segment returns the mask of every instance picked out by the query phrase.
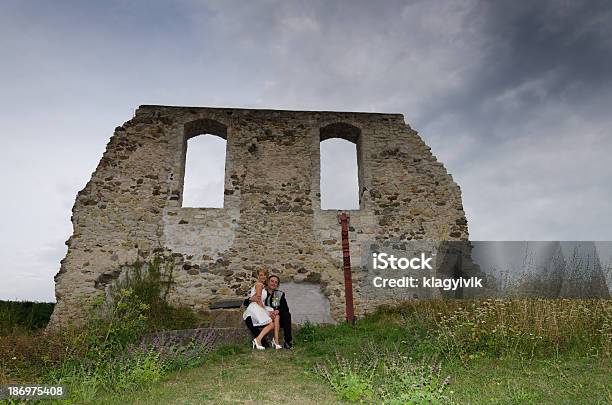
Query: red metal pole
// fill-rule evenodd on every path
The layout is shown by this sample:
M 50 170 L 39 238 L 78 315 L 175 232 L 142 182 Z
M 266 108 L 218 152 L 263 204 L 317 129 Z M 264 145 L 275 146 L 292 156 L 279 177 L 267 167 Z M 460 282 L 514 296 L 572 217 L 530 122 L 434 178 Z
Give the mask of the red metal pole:
M 350 259 L 349 239 L 348 235 L 349 219 L 349 215 L 345 213 L 341 213 L 339 216 L 339 221 L 341 225 L 342 244 L 343 256 L 343 263 L 344 277 L 345 291 L 346 313 L 346 319 L 349 324 L 353 325 L 355 321 L 354 314 L 353 294 L 352 287 L 352 277 Z

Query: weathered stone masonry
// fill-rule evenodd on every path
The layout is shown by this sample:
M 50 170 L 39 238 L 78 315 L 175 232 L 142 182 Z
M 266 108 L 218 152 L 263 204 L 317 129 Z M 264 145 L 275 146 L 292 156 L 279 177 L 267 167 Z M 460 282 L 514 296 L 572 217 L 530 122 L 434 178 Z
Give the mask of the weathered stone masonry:
M 317 284 L 330 301 L 332 316 L 338 320 L 343 319 L 344 303 L 340 232 L 336 210 L 320 210 L 320 142 L 331 137 L 344 138 L 357 144 L 359 180 L 360 209 L 350 211 L 352 259 L 356 281 L 360 276 L 359 242 L 368 240 L 415 239 L 468 240 L 468 231 L 459 187 L 431 153 L 429 148 L 399 114 L 259 110 L 245 109 L 155 106 L 146 105 L 138 108 L 133 119 L 116 129 L 92 178 L 77 195 L 72 216 L 74 232 L 67 242 L 68 251 L 55 278 L 57 303 L 51 322 L 52 326 L 83 319 L 84 303 L 105 290 L 119 274 L 123 265 L 135 261 L 139 254 L 146 257 L 156 252 L 173 255 L 177 260 L 174 276 L 176 283 L 171 294 L 172 301 L 206 312 L 211 302 L 243 296 L 252 285 L 254 271 L 264 265 L 283 280 Z M 227 140 L 224 208 L 181 208 L 186 148 L 188 138 L 205 133 L 217 135 Z M 355 282 L 356 314 L 362 315 L 381 303 L 366 301 Z

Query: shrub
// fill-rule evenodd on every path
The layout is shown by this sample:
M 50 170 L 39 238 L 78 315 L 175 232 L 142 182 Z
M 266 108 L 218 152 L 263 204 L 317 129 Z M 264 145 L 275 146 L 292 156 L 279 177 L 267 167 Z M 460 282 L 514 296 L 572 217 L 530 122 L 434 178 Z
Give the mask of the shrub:
M 23 302 L 4 301 L 0 301 L 0 336 L 4 336 L 17 331 L 25 332 L 32 331 L 45 327 L 49 320 L 54 307 L 54 303 L 45 303 L 22 301 Z
M 69 387 L 70 399 L 76 401 L 88 401 L 102 389 L 109 390 L 124 390 L 142 385 L 142 381 L 147 378 L 149 370 L 160 370 L 162 366 L 157 358 L 145 357 L 152 355 L 126 351 L 129 345 L 139 340 L 146 331 L 146 312 L 149 307 L 144 303 L 130 289 L 123 289 L 118 292 L 112 305 L 104 307 L 104 296 L 98 297 L 91 309 L 91 314 L 83 328 L 64 330 L 61 336 L 67 351 L 57 366 L 48 369 L 42 380 L 56 384 L 65 384 Z
M 125 268 L 120 279 L 109 290 L 109 301 L 113 302 L 121 298 L 121 290 L 131 290 L 140 301 L 148 306 L 146 323 L 148 331 L 179 329 L 189 329 L 198 325 L 198 317 L 191 308 L 171 305 L 168 301 L 168 295 L 174 282 L 173 275 L 174 261 L 160 256 L 156 256 L 150 261 L 137 261 Z
M 89 402 L 102 392 L 117 392 L 132 391 L 152 383 L 159 381 L 165 372 L 165 365 L 159 360 L 159 353 L 139 351 L 125 355 L 92 362 L 78 362 L 73 359 L 63 363 L 59 369 L 50 372 L 47 380 L 55 384 L 63 384 L 69 387 L 70 400 L 77 402 Z
M 439 404 L 448 402 L 448 397 L 444 394 L 450 378 L 442 378 L 440 374 L 440 364 L 435 362 L 416 361 L 401 352 L 391 349 L 381 349 L 369 344 L 359 358 L 349 360 L 337 354 L 335 360 L 329 360 L 324 364 L 318 364 L 315 368 L 315 373 L 322 377 L 337 392 L 339 399 L 351 402 L 360 402 L 390 404 Z
M 197 316 L 188 308 L 177 308 L 167 303 L 167 295 L 173 281 L 171 271 L 173 263 L 157 256 L 152 261 L 135 263 L 128 267 L 124 277 L 112 287 L 107 295 L 101 295 L 93 300 L 86 323 L 78 328 L 72 327 L 49 333 L 37 332 L 26 334 L 15 332 L 0 339 L 0 383 L 24 381 L 57 384 L 66 384 L 69 388 L 71 402 L 89 402 L 102 391 L 120 391 L 133 390 L 160 379 L 169 369 L 193 364 L 195 358 L 179 354 L 173 358 L 162 359 L 159 352 L 135 346 L 146 333 L 165 328 L 193 327 L 197 322 Z

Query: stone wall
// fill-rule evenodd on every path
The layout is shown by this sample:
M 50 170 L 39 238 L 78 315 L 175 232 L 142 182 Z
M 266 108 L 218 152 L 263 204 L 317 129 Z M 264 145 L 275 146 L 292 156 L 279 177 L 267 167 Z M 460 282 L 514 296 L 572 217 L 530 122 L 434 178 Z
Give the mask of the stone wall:
M 369 240 L 418 239 L 467 240 L 468 230 L 459 187 L 431 153 L 429 148 L 399 114 L 288 111 L 190 107 L 140 106 L 132 119 L 116 129 L 92 178 L 77 195 L 72 216 L 74 232 L 67 242 L 68 252 L 55 279 L 57 304 L 51 320 L 52 326 L 82 319 L 87 302 L 107 288 L 119 274 L 123 265 L 133 262 L 139 255 L 146 258 L 156 252 L 173 256 L 177 261 L 171 298 L 173 302 L 207 312 L 210 302 L 244 296 L 254 282 L 254 271 L 265 265 L 282 280 L 317 284 L 330 302 L 331 315 L 337 320 L 343 319 L 344 299 L 340 229 L 337 210 L 320 210 L 320 141 L 337 136 L 357 144 L 360 208 L 350 211 L 351 255 L 357 281 L 360 277 L 360 242 Z M 181 208 L 187 139 L 203 133 L 218 135 L 227 140 L 224 208 Z M 361 295 L 356 281 L 355 299 L 356 313 L 361 315 L 374 309 L 380 302 L 369 302 Z

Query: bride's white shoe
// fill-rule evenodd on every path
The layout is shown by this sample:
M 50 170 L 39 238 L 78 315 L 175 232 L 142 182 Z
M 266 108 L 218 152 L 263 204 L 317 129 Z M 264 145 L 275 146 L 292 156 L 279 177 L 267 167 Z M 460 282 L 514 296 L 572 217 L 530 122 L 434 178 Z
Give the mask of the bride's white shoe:
M 255 348 L 259 350 L 265 350 L 265 347 L 257 343 L 256 339 L 253 339 L 252 342 L 252 346 L 254 350 Z
M 272 340 L 273 346 L 274 344 L 275 349 L 282 349 L 283 347 L 276 342 L 274 338 Z

